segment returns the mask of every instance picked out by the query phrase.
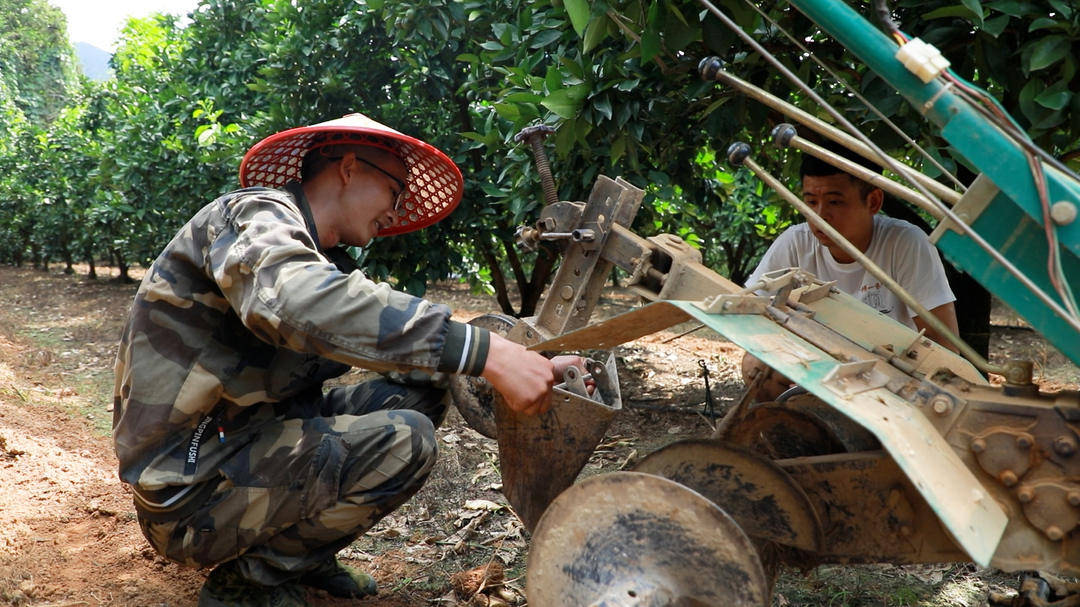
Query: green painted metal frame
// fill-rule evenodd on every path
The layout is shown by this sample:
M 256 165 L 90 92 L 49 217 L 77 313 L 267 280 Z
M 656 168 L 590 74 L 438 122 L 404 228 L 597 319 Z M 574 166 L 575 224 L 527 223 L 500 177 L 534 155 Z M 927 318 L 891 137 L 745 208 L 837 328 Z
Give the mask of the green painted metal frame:
M 972 223 L 976 231 L 1056 301 L 1060 302 L 1049 281 L 1046 265 L 1048 247 L 1044 229 L 1042 208 L 1024 150 L 939 79 L 924 84 L 894 57 L 899 45 L 840 0 L 790 0 L 794 5 L 847 48 L 890 84 L 919 111 L 941 128 L 941 135 L 973 165 L 996 184 L 1001 192 Z M 937 246 L 953 264 L 963 269 L 1016 311 L 1075 363 L 1080 364 L 1080 334 L 1050 307 L 1036 298 L 972 239 L 953 233 L 942 238 Z M 1080 285 L 1080 220 L 1056 228 L 1064 274 L 1070 285 Z M 1045 166 L 1049 201 L 1069 201 L 1080 207 L 1080 183 L 1051 166 Z
M 873 433 L 927 502 L 964 551 L 977 563 L 984 566 L 989 564 L 1008 521 L 1006 514 L 938 431 L 915 406 L 883 387 L 873 388 L 854 394 L 839 394 L 826 384 L 827 378 L 841 363 L 821 349 L 761 314 L 711 314 L 700 308 L 700 302 L 682 301 L 660 301 L 529 347 L 534 350 L 553 351 L 571 351 L 598 347 L 609 348 L 690 320 L 695 320 L 740 346 Z M 886 332 L 895 321 L 878 313 L 864 314 L 870 309 L 860 302 L 842 294 L 834 294 L 828 298 L 842 309 L 830 311 L 824 316 L 858 318 L 860 322 L 874 324 Z M 899 330 L 915 335 L 909 328 L 897 326 Z M 597 339 L 603 339 L 603 346 L 597 346 Z M 876 358 L 868 352 L 867 361 Z
M 737 314 L 710 314 L 699 308 L 696 302 L 673 301 L 655 304 L 673 306 L 740 346 L 873 433 L 927 502 L 944 525 L 975 563 L 985 566 L 989 564 L 1008 522 L 1007 515 L 922 412 L 910 403 L 883 387 L 867 390 L 856 394 L 842 395 L 827 386 L 825 380 L 841 363 L 814 345 L 780 327 L 773 321 L 761 315 Z

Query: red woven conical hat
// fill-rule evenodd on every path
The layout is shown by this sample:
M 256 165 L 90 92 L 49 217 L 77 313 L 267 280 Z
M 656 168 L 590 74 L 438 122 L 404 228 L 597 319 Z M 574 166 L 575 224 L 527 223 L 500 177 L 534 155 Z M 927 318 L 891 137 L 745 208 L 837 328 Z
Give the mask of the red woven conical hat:
M 399 157 L 408 168 L 407 189 L 397 223 L 379 232 L 380 236 L 404 233 L 423 228 L 444 218 L 459 204 L 463 190 L 463 180 L 459 169 L 442 151 L 427 143 L 401 133 L 358 113 L 354 113 L 335 120 L 279 132 L 264 139 L 250 149 L 241 162 L 239 179 L 242 187 L 259 186 L 278 188 L 290 181 L 299 181 L 304 156 L 309 150 L 327 145 L 364 145 L 386 149 Z

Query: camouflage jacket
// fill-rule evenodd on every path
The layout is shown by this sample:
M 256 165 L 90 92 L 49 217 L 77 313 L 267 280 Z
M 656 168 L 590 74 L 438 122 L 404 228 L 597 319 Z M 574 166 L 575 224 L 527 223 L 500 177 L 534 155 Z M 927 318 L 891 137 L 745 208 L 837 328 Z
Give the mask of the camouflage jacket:
M 203 208 L 182 228 L 148 270 L 137 293 L 121 341 L 115 367 L 113 434 L 121 480 L 150 492 L 191 485 L 212 477 L 216 469 L 260 424 L 280 414 L 275 404 L 292 397 L 318 395 L 324 381 L 357 366 L 379 371 L 416 369 L 478 375 L 484 366 L 489 336 L 485 330 L 449 320 L 449 308 L 393 290 L 390 285 L 369 280 L 342 250 L 319 251 L 315 225 L 300 185 L 290 183 L 284 191 L 255 187 L 226 194 Z

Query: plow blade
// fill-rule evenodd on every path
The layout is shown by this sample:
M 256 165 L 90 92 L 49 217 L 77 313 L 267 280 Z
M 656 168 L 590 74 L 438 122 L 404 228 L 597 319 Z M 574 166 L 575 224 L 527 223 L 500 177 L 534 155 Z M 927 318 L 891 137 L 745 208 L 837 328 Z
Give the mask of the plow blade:
M 605 365 L 592 371 L 597 383 L 596 393 L 591 397 L 572 392 L 564 383 L 554 387 L 552 407 L 546 414 L 535 416 L 523 415 L 508 408 L 500 396 L 495 402 L 495 417 L 498 429 L 498 444 L 504 494 L 527 529 L 532 532 L 546 508 L 561 492 L 572 484 L 603 437 L 615 414 L 621 407 L 614 356 Z
M 806 493 L 787 473 L 773 462 L 721 443 L 707 440 L 689 440 L 675 443 L 650 454 L 635 466 L 635 471 L 662 476 L 694 490 L 724 509 L 749 536 L 813 552 L 821 551 L 823 544 L 822 524 Z
M 617 472 L 590 477 L 563 492 L 544 514 L 534 535 L 528 561 L 526 591 L 530 607 L 564 607 L 570 605 L 614 607 L 656 607 L 677 605 L 687 607 L 768 605 L 769 586 L 755 547 L 731 517 L 709 500 L 679 483 L 653 475 L 634 472 Z

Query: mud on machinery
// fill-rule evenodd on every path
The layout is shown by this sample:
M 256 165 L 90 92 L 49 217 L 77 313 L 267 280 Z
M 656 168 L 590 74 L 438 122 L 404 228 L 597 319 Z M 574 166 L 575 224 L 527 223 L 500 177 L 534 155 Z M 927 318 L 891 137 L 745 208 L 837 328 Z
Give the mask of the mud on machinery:
M 578 605 L 767 605 L 777 564 L 970 561 L 1008 571 L 1037 570 L 1080 576 L 1080 393 L 1044 393 L 1032 380 L 1032 364 L 1017 360 L 993 366 L 953 335 L 961 357 L 803 272 L 779 272 L 746 290 L 700 264 L 698 252 L 670 234 L 645 239 L 628 230 L 644 193 L 621 179 L 599 178 L 586 202 L 557 201 L 546 161 L 539 163 L 548 203 L 536 225 L 519 229 L 519 243 L 530 247 L 543 240 L 565 240 L 564 259 L 536 317 L 523 320 L 491 314 L 474 321 L 537 350 L 553 352 L 609 348 L 692 319 L 714 330 L 804 387 L 808 393 L 779 403 L 752 405 L 756 381 L 722 419 L 712 439 L 678 442 L 649 454 L 630 472 L 603 474 L 572 484 L 622 403 L 613 359 L 569 372 L 555 390 L 553 409 L 541 417 L 521 417 L 502 405 L 482 382 L 457 380 L 453 388 L 462 413 L 473 427 L 498 439 L 504 493 L 533 536 L 527 575 L 528 604 L 538 607 Z M 981 174 L 962 195 L 882 156 L 879 160 L 919 190 L 887 185 L 940 220 L 931 238 L 945 257 L 1014 309 L 1073 362 L 1080 363 L 1080 317 L 1068 285 L 1080 279 L 1080 180 L 979 101 L 929 55 L 918 55 L 912 72 L 896 56 L 904 37 L 883 34 L 839 0 L 791 0 L 793 4 L 900 91 Z M 702 76 L 739 90 L 861 154 L 878 158 L 870 141 L 856 139 L 725 73 L 715 58 L 701 63 Z M 613 265 L 631 274 L 627 288 L 653 302 L 603 322 L 589 324 L 590 315 Z M 754 161 L 750 147 L 738 143 L 729 149 L 729 162 L 745 165 L 815 222 L 813 212 Z M 785 124 L 774 133 L 780 143 L 818 154 L 822 151 Z M 766 54 L 715 7 L 701 2 L 762 54 Z M 1029 592 L 1030 604 L 1048 604 L 1046 588 Z M 595 394 L 585 391 L 584 373 L 597 382 Z M 1003 376 L 1003 385 L 990 385 L 983 373 Z M 523 133 L 535 146 L 541 133 Z

